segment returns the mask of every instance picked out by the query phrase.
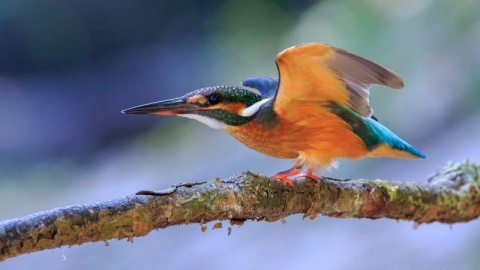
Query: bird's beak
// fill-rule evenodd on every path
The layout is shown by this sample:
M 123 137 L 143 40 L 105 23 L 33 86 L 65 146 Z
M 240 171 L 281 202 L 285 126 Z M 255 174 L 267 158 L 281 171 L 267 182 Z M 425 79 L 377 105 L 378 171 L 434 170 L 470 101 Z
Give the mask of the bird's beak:
M 129 114 L 145 114 L 166 115 L 185 114 L 192 113 L 198 110 L 199 106 L 189 103 L 187 103 L 185 98 L 181 97 L 179 98 L 172 99 L 161 101 L 155 102 L 133 107 L 122 111 L 122 113 Z

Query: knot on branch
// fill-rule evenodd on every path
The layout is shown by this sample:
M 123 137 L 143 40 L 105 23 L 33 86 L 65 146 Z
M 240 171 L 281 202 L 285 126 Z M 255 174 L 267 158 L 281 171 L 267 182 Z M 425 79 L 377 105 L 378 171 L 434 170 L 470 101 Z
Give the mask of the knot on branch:
M 478 192 L 480 189 L 479 170 L 479 166 L 467 160 L 461 163 L 450 163 L 445 167 L 437 171 L 437 173 L 433 176 L 428 179 L 428 182 L 433 185 L 439 186 L 443 186 L 454 190 L 461 191 Z

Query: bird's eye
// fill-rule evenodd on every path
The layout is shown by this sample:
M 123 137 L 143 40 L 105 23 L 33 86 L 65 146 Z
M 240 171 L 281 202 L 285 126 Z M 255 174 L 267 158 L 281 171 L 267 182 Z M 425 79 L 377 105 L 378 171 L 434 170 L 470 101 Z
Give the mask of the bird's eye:
M 222 96 L 218 94 L 214 93 L 208 96 L 208 100 L 210 105 L 215 105 L 221 102 L 222 98 Z

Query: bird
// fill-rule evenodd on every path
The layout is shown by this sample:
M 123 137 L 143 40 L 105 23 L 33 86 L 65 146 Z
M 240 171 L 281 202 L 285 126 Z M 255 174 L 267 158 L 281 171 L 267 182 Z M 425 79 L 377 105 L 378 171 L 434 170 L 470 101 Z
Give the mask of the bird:
M 370 88 L 373 84 L 399 89 L 404 87 L 404 80 L 392 70 L 342 49 L 320 43 L 308 43 L 287 48 L 278 54 L 275 61 L 279 74 L 278 78 L 270 77 L 252 77 L 242 80 L 242 87 L 227 85 L 212 86 L 195 90 L 180 97 L 137 106 L 121 111 L 128 114 L 173 115 L 194 119 L 212 128 L 223 129 L 246 146 L 261 153 L 277 158 L 295 160 L 294 167 L 273 175 L 271 179 L 282 181 L 293 187 L 291 178 L 306 177 L 318 182 L 322 179 L 313 173 L 336 166 L 338 158 L 358 159 L 373 157 L 426 158 L 422 153 L 396 135 L 376 120 L 369 102 Z

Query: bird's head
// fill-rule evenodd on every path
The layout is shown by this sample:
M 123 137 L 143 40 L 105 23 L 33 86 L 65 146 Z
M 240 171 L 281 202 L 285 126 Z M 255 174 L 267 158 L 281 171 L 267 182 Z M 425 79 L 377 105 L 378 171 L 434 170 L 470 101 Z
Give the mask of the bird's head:
M 260 95 L 247 89 L 231 86 L 215 86 L 196 90 L 181 97 L 146 104 L 127 109 L 121 112 L 128 114 L 176 115 L 197 120 L 209 126 L 209 127 L 218 129 L 230 126 L 238 126 L 247 123 L 253 119 L 261 106 L 270 100 L 269 98 L 264 98 Z

